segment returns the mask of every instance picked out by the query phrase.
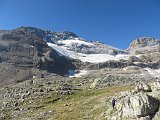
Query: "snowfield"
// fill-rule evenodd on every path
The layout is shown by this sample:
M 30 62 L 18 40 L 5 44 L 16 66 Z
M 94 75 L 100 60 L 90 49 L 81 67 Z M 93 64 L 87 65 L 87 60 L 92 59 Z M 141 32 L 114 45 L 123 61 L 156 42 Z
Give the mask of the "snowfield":
M 127 60 L 130 56 L 131 55 L 121 54 L 115 56 L 107 54 L 89 54 L 77 53 L 73 51 L 68 50 L 66 46 L 59 46 L 51 43 L 47 43 L 48 45 L 49 46 L 56 50 L 60 56 L 65 56 L 75 59 L 81 60 L 83 62 L 98 63 L 105 62 L 111 60 L 118 60 L 122 59 Z M 69 39 L 69 42 L 67 39 L 66 45 L 69 44 L 70 44 L 77 41 L 77 40 L 72 41 L 72 43 Z M 79 43 L 83 44 L 81 43 L 86 44 L 90 44 L 92 43 L 88 43 L 84 41 L 81 41 L 79 42 L 79 39 L 78 41 Z
M 64 44 L 64 46 L 71 46 L 75 44 L 78 46 L 84 45 L 89 46 L 94 46 L 94 44 L 80 40 L 77 38 L 74 39 L 63 40 L 59 40 L 58 43 L 59 44 Z

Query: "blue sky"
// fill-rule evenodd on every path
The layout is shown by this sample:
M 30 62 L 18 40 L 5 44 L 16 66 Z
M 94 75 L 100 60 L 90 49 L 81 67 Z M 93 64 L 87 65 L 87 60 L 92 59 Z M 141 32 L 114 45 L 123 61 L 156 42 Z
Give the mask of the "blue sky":
M 0 0 L 0 29 L 13 29 L 22 26 L 31 26 L 59 31 L 65 30 L 66 31 L 71 31 L 84 38 L 88 40 L 98 40 L 112 46 L 123 49 L 126 49 L 133 40 L 139 37 L 145 36 L 150 37 L 160 38 L 160 0 Z

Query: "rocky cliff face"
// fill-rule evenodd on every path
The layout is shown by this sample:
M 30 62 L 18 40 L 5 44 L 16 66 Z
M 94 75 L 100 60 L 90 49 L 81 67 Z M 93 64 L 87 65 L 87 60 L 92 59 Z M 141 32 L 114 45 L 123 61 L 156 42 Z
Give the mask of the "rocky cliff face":
M 63 73 L 63 74 L 69 70 L 67 69 L 74 69 L 74 66 L 71 61 L 74 61 L 61 56 L 59 56 L 55 50 L 50 48 L 44 40 L 39 37 L 41 34 L 37 35 L 20 28 L 15 30 L 9 31 L 1 31 L 0 38 L 0 63 L 1 67 L 0 71 L 1 71 L 0 81 L 6 83 L 17 80 L 21 81 L 22 80 L 27 79 L 33 76 L 32 71 L 33 68 L 36 69 L 46 70 L 50 72 L 53 71 L 59 73 Z M 24 75 L 26 77 L 18 77 Z
M 130 48 L 137 47 L 151 46 L 154 46 L 160 43 L 158 39 L 146 37 L 142 37 L 137 39 L 131 43 Z
M 160 40 L 158 39 L 147 37 L 141 37 L 133 41 L 130 45 L 128 49 L 130 53 L 140 54 L 150 52 L 154 52 L 158 51 L 159 53 L 160 45 Z
M 156 69 L 160 68 L 159 63 L 160 65 L 160 58 L 159 60 L 160 52 L 160 40 L 158 39 L 146 37 L 142 37 L 140 38 L 139 38 L 132 42 L 129 47 L 128 50 L 129 53 L 135 56 L 137 56 L 138 59 L 136 60 L 137 64 L 138 62 L 142 64 L 140 65 L 144 64 L 143 67 L 146 63 L 146 67 L 148 67 Z

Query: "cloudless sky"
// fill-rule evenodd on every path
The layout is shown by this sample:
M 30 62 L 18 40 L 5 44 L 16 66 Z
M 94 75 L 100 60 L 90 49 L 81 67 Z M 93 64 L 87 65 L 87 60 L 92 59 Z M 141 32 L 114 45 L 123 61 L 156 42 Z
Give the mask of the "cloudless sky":
M 32 26 L 45 29 L 50 29 L 56 31 L 60 31 L 64 30 L 67 31 L 71 31 L 83 38 L 90 40 L 98 40 L 112 46 L 123 49 L 126 49 L 133 40 L 139 37 L 145 36 L 150 37 L 160 38 L 160 0 L 0 0 L 0 29 L 14 29 L 21 26 Z

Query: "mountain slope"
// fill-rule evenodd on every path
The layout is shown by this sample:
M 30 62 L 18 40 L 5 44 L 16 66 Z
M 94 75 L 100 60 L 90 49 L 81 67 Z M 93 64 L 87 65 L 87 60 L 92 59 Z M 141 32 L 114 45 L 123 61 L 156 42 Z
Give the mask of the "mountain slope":
M 64 31 L 60 32 L 56 32 L 49 30 L 45 30 L 32 27 L 19 27 L 21 28 L 17 28 L 17 30 L 22 30 L 26 32 L 27 33 L 34 34 L 42 39 L 47 42 L 55 44 L 59 46 L 63 46 L 72 51 L 79 52 L 77 53 L 94 54 L 105 54 L 107 53 L 111 55 L 115 55 L 119 54 L 126 53 L 126 51 L 115 48 L 112 47 L 97 41 L 98 42 L 91 42 L 79 37 L 75 34 L 72 32 Z
M 69 59 L 63 56 L 59 56 L 55 50 L 49 47 L 45 41 L 39 37 L 34 34 L 29 33 L 22 29 L 15 29 L 17 30 L 6 31 L 0 35 L 0 82 L 5 84 L 20 81 L 22 81 L 33 77 L 34 74 L 36 74 L 35 71 L 40 70 L 47 70 L 48 72 L 52 72 L 64 75 L 64 74 L 68 72 L 68 69 L 75 69 L 75 65 L 73 65 L 74 60 Z
M 115 48 L 107 45 L 103 43 L 97 41 L 95 42 L 88 41 L 84 39 L 79 37 L 75 34 L 72 32 L 65 31 L 63 32 L 55 32 L 53 31 L 40 29 L 32 27 L 22 27 L 15 29 L 15 31 L 19 31 L 20 30 L 26 33 L 27 34 L 33 34 L 40 38 L 48 43 L 49 47 L 50 46 L 59 53 L 61 53 L 61 57 L 62 55 L 70 58 L 79 60 L 83 62 L 97 63 L 109 61 L 107 60 L 129 59 L 126 51 Z M 125 54 L 123 55 L 118 55 L 120 54 Z M 102 59 L 99 59 L 100 58 Z

